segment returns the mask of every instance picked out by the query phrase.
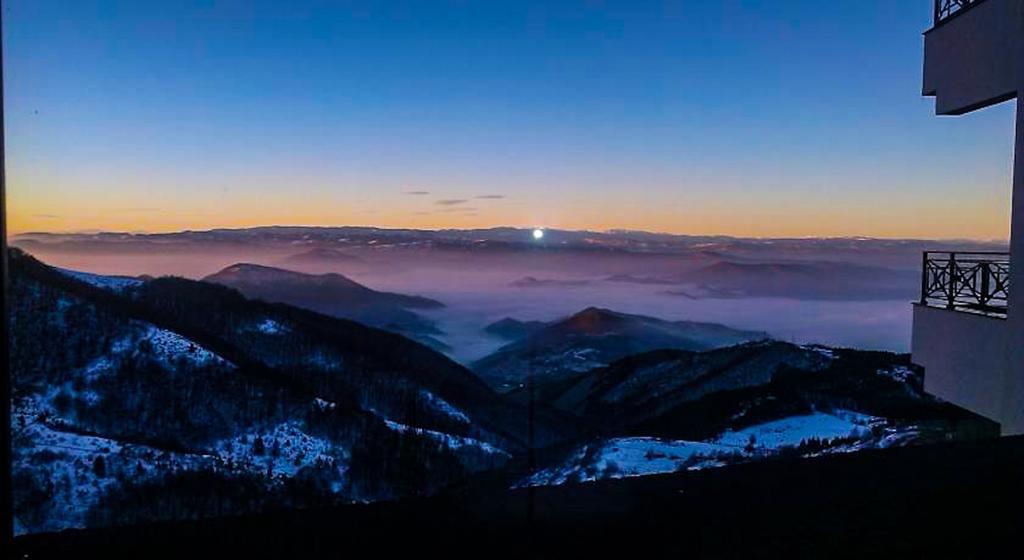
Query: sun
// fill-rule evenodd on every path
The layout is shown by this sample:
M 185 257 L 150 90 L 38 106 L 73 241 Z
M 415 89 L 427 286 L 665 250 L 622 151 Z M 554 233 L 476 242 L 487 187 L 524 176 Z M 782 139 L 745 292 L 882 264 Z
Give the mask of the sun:
M 535 240 L 539 240 L 543 238 L 544 236 L 544 230 L 539 228 L 532 230 L 532 236 Z

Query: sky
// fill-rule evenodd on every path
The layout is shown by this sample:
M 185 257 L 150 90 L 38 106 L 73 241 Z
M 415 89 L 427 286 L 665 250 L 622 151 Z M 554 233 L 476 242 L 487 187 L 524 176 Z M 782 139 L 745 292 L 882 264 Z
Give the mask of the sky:
M 10 0 L 4 3 L 4 65 L 9 231 L 168 231 L 278 224 L 445 228 L 509 226 L 602 230 L 619 228 L 679 233 L 777 237 L 836 236 L 1003 239 L 1008 237 L 1014 106 L 1011 102 L 961 117 L 935 117 L 933 100 L 921 96 L 922 35 L 931 23 L 931 0 L 832 2 L 813 0 L 626 2 L 220 2 Z

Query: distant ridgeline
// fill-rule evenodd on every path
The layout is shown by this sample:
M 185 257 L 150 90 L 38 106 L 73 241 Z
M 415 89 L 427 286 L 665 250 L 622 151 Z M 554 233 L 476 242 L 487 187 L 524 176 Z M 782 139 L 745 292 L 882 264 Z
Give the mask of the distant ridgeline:
M 674 323 L 591 308 L 565 320 L 513 330 L 516 340 L 474 366 L 489 383 L 432 348 L 398 334 L 339 317 L 308 302 L 274 303 L 295 297 L 288 292 L 249 300 L 250 282 L 231 289 L 231 266 L 206 282 L 169 278 L 106 277 L 51 268 L 20 250 L 10 250 L 11 368 L 14 385 L 13 419 L 15 522 L 18 533 L 245 513 L 269 509 L 401 498 L 441 492 L 453 487 L 546 484 L 717 466 L 787 454 L 807 455 L 996 434 L 993 424 L 921 393 L 920 376 L 902 355 L 798 346 L 764 339 L 763 334 L 698 323 Z M 432 303 L 350 286 L 358 296 L 404 302 L 399 309 Z M 542 464 L 532 472 L 526 466 L 526 452 L 531 436 Z M 340 279 L 302 275 L 293 281 L 345 283 Z M 276 282 L 290 271 L 270 270 Z M 528 414 L 531 393 L 537 404 L 534 415 Z M 533 390 L 519 386 L 530 377 Z
M 248 298 L 285 303 L 341 318 L 354 320 L 375 327 L 398 332 L 443 352 L 449 348 L 436 338 L 441 332 L 433 323 L 412 310 L 444 308 L 441 302 L 429 298 L 373 290 L 337 273 L 307 274 L 284 269 L 252 264 L 239 263 L 226 268 L 202 280 L 235 288 Z
M 537 322 L 521 322 L 507 318 L 487 326 L 485 331 L 514 341 L 473 364 L 473 370 L 499 390 L 508 390 L 521 384 L 529 373 L 535 381 L 548 381 L 595 369 L 630 355 L 657 349 L 678 349 L 699 351 L 768 338 L 768 333 L 738 330 L 719 324 L 682 321 L 671 322 L 649 317 L 620 313 L 605 309 L 591 307 L 569 317 L 549 324 Z

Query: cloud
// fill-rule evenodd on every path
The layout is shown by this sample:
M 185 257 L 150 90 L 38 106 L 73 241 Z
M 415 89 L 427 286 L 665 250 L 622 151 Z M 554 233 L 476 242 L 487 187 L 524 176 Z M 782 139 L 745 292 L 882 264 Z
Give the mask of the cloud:
M 448 208 L 440 209 L 434 211 L 434 213 L 440 213 L 444 214 L 455 213 L 474 213 L 477 209 L 473 207 L 453 207 Z
M 406 191 L 402 194 L 409 195 L 420 196 L 425 195 L 429 195 L 431 191 L 419 190 L 409 190 L 411 191 Z
M 32 216 L 36 218 L 51 219 L 56 219 L 61 217 L 59 215 L 51 214 L 35 214 Z
M 466 199 L 442 199 L 436 201 L 435 204 L 445 206 L 453 206 L 463 204 L 469 201 Z
M 564 287 L 581 286 L 588 284 L 590 280 L 574 280 L 564 279 L 538 278 L 531 276 L 527 276 L 509 283 L 514 287 L 526 288 L 552 286 L 560 286 Z
M 474 197 L 477 199 L 486 199 L 495 200 L 502 199 L 506 198 L 505 195 L 499 194 L 491 194 L 487 195 L 481 195 Z

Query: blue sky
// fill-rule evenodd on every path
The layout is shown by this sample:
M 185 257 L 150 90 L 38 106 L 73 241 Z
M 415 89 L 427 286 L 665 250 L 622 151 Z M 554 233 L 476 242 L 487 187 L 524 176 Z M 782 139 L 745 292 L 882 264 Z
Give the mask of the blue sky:
M 1012 103 L 960 118 L 935 117 L 931 100 L 920 97 L 922 33 L 930 25 L 930 1 L 824 2 L 817 1 L 557 2 L 60 2 L 16 0 L 4 4 L 10 230 L 160 230 L 283 223 L 442 227 L 511 225 L 601 229 L 620 227 L 689 233 L 1005 238 L 1008 232 L 1009 174 L 1013 135 Z

